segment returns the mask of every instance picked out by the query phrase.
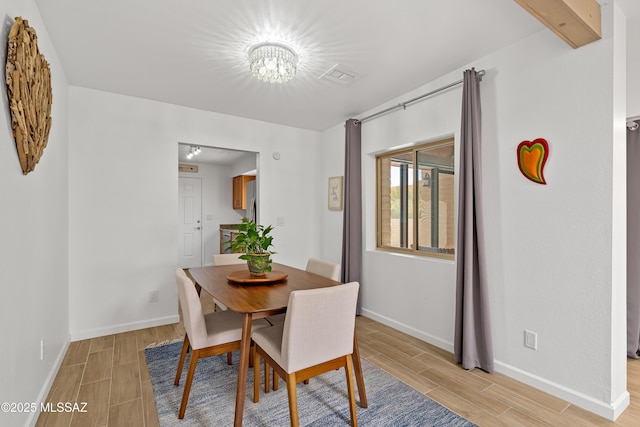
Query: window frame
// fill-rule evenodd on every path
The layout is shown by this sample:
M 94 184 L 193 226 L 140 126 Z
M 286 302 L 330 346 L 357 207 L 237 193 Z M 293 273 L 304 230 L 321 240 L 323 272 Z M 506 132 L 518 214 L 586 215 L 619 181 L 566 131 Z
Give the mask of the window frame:
M 411 153 L 412 162 L 410 166 L 413 170 L 413 185 L 411 197 L 413 201 L 412 212 L 412 216 L 413 242 L 419 242 L 419 211 L 420 207 L 418 191 L 419 174 L 420 170 L 417 159 L 419 150 L 432 149 L 447 146 L 451 146 L 455 152 L 455 138 L 452 136 L 433 141 L 418 143 L 414 145 L 390 150 L 376 154 L 375 158 L 376 166 L 376 249 L 383 251 L 420 256 L 424 257 L 451 260 L 455 260 L 455 252 L 457 248 L 455 246 L 453 253 L 445 253 L 429 250 L 432 246 L 427 247 L 421 246 L 428 249 L 419 249 L 418 245 L 414 248 L 405 248 L 386 245 L 382 245 L 382 188 L 381 159 L 391 157 L 395 155 Z M 456 179 L 455 154 L 454 155 L 452 168 L 443 168 L 442 173 L 452 174 L 454 177 L 454 190 L 453 198 L 454 218 L 457 218 L 457 208 L 458 202 L 456 196 L 457 183 Z M 457 232 L 457 221 L 454 220 L 453 228 L 454 238 L 454 242 L 457 242 L 456 238 Z

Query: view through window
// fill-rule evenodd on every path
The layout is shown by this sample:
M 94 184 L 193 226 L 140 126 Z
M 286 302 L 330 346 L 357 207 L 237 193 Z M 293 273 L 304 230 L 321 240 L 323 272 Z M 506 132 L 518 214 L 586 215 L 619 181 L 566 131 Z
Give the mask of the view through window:
M 377 156 L 377 248 L 453 258 L 455 247 L 454 180 L 454 144 L 451 138 L 444 140 L 387 153 Z

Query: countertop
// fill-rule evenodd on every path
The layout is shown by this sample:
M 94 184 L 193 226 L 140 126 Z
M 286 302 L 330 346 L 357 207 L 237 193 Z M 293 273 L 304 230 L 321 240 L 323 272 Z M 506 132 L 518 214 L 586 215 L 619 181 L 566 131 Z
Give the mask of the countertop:
M 238 227 L 242 224 L 220 224 L 220 225 L 219 229 L 222 230 L 237 231 Z

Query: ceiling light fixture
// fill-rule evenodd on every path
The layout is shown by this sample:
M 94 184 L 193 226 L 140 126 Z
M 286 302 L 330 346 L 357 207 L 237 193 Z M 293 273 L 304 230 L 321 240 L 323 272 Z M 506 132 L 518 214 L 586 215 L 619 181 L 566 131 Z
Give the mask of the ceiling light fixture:
M 296 52 L 290 47 L 280 43 L 265 42 L 255 45 L 249 49 L 248 55 L 251 71 L 256 78 L 263 81 L 273 83 L 283 83 L 293 78 L 297 72 L 298 56 Z
M 202 149 L 198 146 L 190 146 L 189 151 L 186 156 L 186 157 L 188 160 L 192 159 L 194 155 L 196 155 L 200 154 L 201 150 Z

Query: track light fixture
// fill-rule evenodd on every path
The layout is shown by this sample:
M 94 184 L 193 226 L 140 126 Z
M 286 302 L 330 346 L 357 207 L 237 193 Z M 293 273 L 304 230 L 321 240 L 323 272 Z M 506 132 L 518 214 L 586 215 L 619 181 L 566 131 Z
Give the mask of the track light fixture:
M 193 156 L 197 155 L 201 153 L 201 149 L 200 146 L 190 146 L 188 154 L 186 156 L 187 159 L 190 160 L 194 157 Z

